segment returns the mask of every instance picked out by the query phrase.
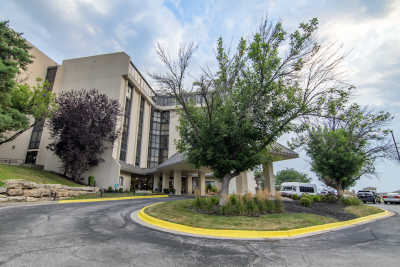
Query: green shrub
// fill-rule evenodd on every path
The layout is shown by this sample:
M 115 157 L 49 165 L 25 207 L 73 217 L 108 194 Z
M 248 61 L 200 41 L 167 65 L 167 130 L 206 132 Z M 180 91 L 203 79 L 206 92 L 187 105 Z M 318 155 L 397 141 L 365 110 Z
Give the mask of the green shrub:
M 282 202 L 280 198 L 275 198 L 274 203 L 274 211 L 277 213 L 282 213 L 283 211 L 283 207 Z
M 93 176 L 89 176 L 88 179 L 88 185 L 91 186 L 96 186 L 96 184 L 95 177 Z
M 233 215 L 232 206 L 229 202 L 227 204 L 222 206 L 221 209 L 223 215 Z
M 312 205 L 312 199 L 310 197 L 304 196 L 300 199 L 300 204 L 306 207 L 311 207 Z
M 245 211 L 247 215 L 253 216 L 255 212 L 257 206 L 255 202 L 251 199 L 247 200 L 245 198 L 244 203 Z
M 265 202 L 266 212 L 270 213 L 274 212 L 275 208 L 275 204 L 272 200 L 266 199 L 265 198 L 264 204 Z
M 337 196 L 333 194 L 326 194 L 328 195 L 323 195 L 321 198 L 321 202 L 332 203 L 336 203 L 338 200 Z
M 107 191 L 109 192 L 113 192 L 113 188 L 110 186 L 109 186 Z
M 119 193 L 123 193 L 123 188 L 120 188 L 118 189 Z
M 229 197 L 229 201 L 232 206 L 237 204 L 239 202 L 239 198 L 234 194 Z
M 268 212 L 268 209 L 267 211 L 265 201 L 257 199 L 256 197 L 254 200 L 255 202 L 258 207 L 258 208 L 261 213 Z
M 342 197 L 340 200 L 340 201 L 343 205 L 350 206 L 354 206 L 361 205 L 362 201 L 360 200 L 356 197 Z
M 290 198 L 292 198 L 294 200 L 300 200 L 300 197 L 297 195 L 291 195 Z
M 313 202 L 321 202 L 321 196 L 319 195 L 313 195 L 312 198 Z
M 279 213 L 283 211 L 283 206 L 281 200 L 278 198 L 274 200 L 264 199 L 259 198 L 249 195 L 243 196 L 235 195 L 231 195 L 228 200 L 226 204 L 221 207 L 219 205 L 219 197 L 196 197 L 193 202 L 192 207 L 197 210 L 203 212 L 211 214 L 218 214 L 230 216 L 257 216 L 268 213 Z
M 219 199 L 216 197 L 211 197 L 210 200 L 216 207 L 219 203 Z

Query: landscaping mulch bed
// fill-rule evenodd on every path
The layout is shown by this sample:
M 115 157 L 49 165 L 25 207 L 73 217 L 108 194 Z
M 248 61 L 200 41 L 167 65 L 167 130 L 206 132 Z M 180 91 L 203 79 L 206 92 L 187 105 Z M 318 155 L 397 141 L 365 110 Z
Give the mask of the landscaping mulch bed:
M 355 215 L 347 213 L 345 210 L 345 206 L 339 203 L 334 203 L 314 202 L 311 208 L 305 207 L 300 205 L 299 201 L 286 201 L 282 201 L 284 208 L 285 213 L 310 213 L 318 215 L 323 216 L 334 218 L 340 221 L 343 221 L 357 218 Z

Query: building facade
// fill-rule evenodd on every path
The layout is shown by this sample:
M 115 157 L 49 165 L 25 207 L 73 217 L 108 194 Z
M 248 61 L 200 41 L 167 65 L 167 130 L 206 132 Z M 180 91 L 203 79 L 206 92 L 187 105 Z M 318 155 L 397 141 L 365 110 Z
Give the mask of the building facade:
M 29 85 L 33 85 L 36 78 L 46 79 L 50 82 L 52 91 L 57 95 L 64 91 L 83 88 L 88 89 L 96 89 L 112 98 L 118 100 L 123 114 L 118 124 L 121 134 L 115 142 L 107 148 L 102 157 L 104 161 L 84 174 L 81 183 L 88 183 L 88 176 L 94 176 L 98 187 L 128 190 L 158 191 L 163 192 L 167 189 L 174 189 L 175 194 L 191 194 L 197 189 L 201 195 L 206 194 L 206 181 L 213 182 L 212 171 L 205 167 L 197 169 L 187 162 L 185 155 L 177 152 L 176 142 L 179 138 L 177 127 L 179 121 L 178 108 L 173 97 L 158 95 L 135 66 L 127 54 L 122 52 L 65 60 L 59 65 L 34 47 L 31 51 L 34 57 L 34 62 L 28 67 L 27 71 L 21 74 Z M 15 162 L 38 165 L 49 171 L 63 173 L 62 163 L 51 151 L 45 148 L 51 142 L 49 130 L 43 121 L 31 130 L 27 131 L 12 142 L 0 146 L 0 159 L 11 159 Z M 233 179 L 230 186 L 230 191 L 238 193 L 255 192 L 257 186 L 252 172 L 248 171 Z M 278 160 L 298 157 L 296 153 L 285 148 L 276 152 Z M 263 169 L 267 178 L 266 185 L 270 184 L 273 192 L 273 181 L 272 162 Z M 202 101 L 195 97 L 194 101 Z M 215 185 L 219 187 L 217 180 Z

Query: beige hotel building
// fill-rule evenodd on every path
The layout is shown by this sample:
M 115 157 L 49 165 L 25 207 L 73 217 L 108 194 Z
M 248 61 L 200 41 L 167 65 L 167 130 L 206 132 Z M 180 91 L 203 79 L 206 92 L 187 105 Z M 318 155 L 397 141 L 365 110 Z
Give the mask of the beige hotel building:
M 157 94 L 132 62 L 130 56 L 122 52 L 63 60 L 61 66 L 35 47 L 30 50 L 35 60 L 18 78 L 33 86 L 36 82 L 36 78 L 46 79 L 50 82 L 52 91 L 57 95 L 66 90 L 77 89 L 96 89 L 119 101 L 123 115 L 119 123 L 121 134 L 116 142 L 104 152 L 102 157 L 104 161 L 84 174 L 81 183 L 88 183 L 88 176 L 95 176 L 96 186 L 104 188 L 121 188 L 125 191 L 131 190 L 142 191 L 150 190 L 164 192 L 164 189 L 175 188 L 175 194 L 192 194 L 197 187 L 202 196 L 206 193 L 206 183 L 213 183 L 217 188 L 221 185 L 212 177 L 212 171 L 206 167 L 197 169 L 187 162 L 184 154 L 177 152 L 175 141 L 180 137 L 177 130 L 178 118 L 178 108 L 173 97 Z M 48 171 L 63 173 L 62 165 L 59 159 L 45 147 L 51 142 L 49 130 L 44 123 L 25 132 L 13 141 L 0 146 L 0 162 L 5 163 L 35 165 Z M 252 171 L 247 171 L 232 180 L 230 184 L 230 193 L 236 193 L 255 192 L 257 185 Z M 299 157 L 296 153 L 276 143 L 274 154 L 276 160 L 284 160 Z M 273 162 L 264 165 L 264 184 L 270 191 L 274 190 Z M 196 98 L 197 104 L 202 99 Z

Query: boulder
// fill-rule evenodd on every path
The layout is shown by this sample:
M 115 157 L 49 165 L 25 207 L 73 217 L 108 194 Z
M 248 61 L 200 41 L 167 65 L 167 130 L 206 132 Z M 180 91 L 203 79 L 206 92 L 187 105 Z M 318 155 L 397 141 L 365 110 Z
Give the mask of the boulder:
M 6 202 L 10 201 L 8 199 L 8 197 L 4 197 L 6 198 L 0 198 L 0 203 Z
M 7 198 L 7 196 L 3 194 L 0 194 L 0 198 Z
M 24 190 L 21 188 L 17 188 L 13 189 L 7 189 L 7 194 L 10 196 L 22 196 L 24 194 Z
M 57 198 L 60 198 L 72 196 L 71 195 L 69 191 L 61 190 L 56 192 L 57 196 Z
M 38 184 L 20 179 L 14 179 L 10 180 L 6 180 L 5 185 L 8 189 L 19 189 L 21 188 L 26 189 L 30 189 L 37 188 L 38 186 Z
M 15 202 L 25 201 L 26 198 L 23 196 L 11 196 L 13 197 L 8 197 L 8 200 L 11 201 L 17 201 Z
M 50 197 L 51 191 L 51 190 L 45 188 L 42 188 L 38 189 L 40 192 L 40 196 L 41 198 L 46 197 Z
M 36 202 L 42 200 L 42 199 L 34 197 L 26 197 L 26 201 L 29 202 Z
M 8 189 L 18 189 L 23 188 L 24 180 L 20 179 L 14 179 L 12 180 L 6 180 L 5 183 L 5 187 Z
M 4 187 L 0 187 L 0 194 L 5 193 L 6 193 L 7 189 Z
M 40 198 L 42 193 L 40 189 L 33 189 L 29 190 L 24 190 L 24 195 L 25 197 L 29 197 Z

